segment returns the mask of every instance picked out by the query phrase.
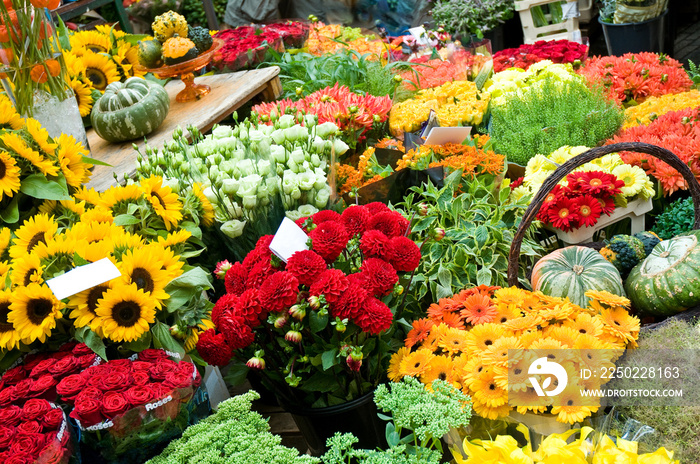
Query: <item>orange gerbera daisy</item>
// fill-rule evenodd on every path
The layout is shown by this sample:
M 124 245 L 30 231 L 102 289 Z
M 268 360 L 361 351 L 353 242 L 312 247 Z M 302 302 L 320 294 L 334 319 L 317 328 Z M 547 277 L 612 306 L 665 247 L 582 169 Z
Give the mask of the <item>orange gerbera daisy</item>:
M 434 325 L 433 321 L 426 318 L 415 320 L 412 324 L 413 329 L 408 333 L 405 342 L 405 346 L 410 348 L 426 340 L 429 334 L 431 329 Z
M 498 313 L 496 307 L 488 296 L 480 293 L 469 296 L 463 301 L 464 309 L 460 310 L 460 315 L 464 318 L 466 322 L 475 325 L 493 322 Z

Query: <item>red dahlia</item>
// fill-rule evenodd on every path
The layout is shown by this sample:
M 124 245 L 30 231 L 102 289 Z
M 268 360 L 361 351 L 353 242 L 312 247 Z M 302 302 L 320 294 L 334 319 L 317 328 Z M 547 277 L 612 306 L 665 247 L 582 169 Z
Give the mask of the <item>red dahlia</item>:
M 311 250 L 303 250 L 294 253 L 289 259 L 286 266 L 286 271 L 294 275 L 298 280 L 300 284 L 310 286 L 326 268 L 326 262 L 320 255 Z
M 266 260 L 257 262 L 250 270 L 246 278 L 246 288 L 259 288 L 266 279 L 271 275 L 277 271 L 272 265 L 268 257 Z
M 340 221 L 340 214 L 332 210 L 322 210 L 312 215 L 311 219 L 312 218 L 314 225 L 318 225 L 324 222 L 331 221 Z
M 308 217 L 304 217 L 297 219 L 295 222 L 295 224 L 307 233 L 309 232 L 307 228 L 305 227 L 306 221 L 310 218 Z
M 359 315 L 364 302 L 369 296 L 368 291 L 361 285 L 356 282 L 351 282 L 347 289 L 334 304 L 330 305 L 331 315 L 335 317 L 354 319 Z
M 234 306 L 231 313 L 234 316 L 242 317 L 250 327 L 257 327 L 261 321 L 267 317 L 267 313 L 262 308 L 258 300 L 258 291 L 253 288 L 245 291 L 240 297 Z
M 309 293 L 314 296 L 324 295 L 328 304 L 334 304 L 347 289 L 349 284 L 347 277 L 340 269 L 329 269 L 324 271 L 310 287 Z
M 233 350 L 245 348 L 251 344 L 254 340 L 254 334 L 244 318 L 236 316 L 222 316 L 217 327 L 224 336 L 227 343 Z
M 312 249 L 321 256 L 329 263 L 336 260 L 347 244 L 348 240 L 348 236 L 344 226 L 339 221 L 328 221 L 319 225 L 309 233 L 312 243 Z
M 341 221 L 344 225 L 350 237 L 363 233 L 371 216 L 369 210 L 363 206 L 351 206 L 344 210 L 341 216 Z
M 364 206 L 372 216 L 378 213 L 383 212 L 390 211 L 387 205 L 383 203 L 379 202 L 374 202 L 364 205 Z
M 252 251 L 248 253 L 243 261 L 243 265 L 247 273 L 251 271 L 258 262 L 270 262 L 271 253 L 267 245 L 263 246 L 257 246 L 252 250 Z M 264 238 L 263 236 L 258 243 Z
M 391 292 L 394 286 L 399 280 L 396 270 L 387 262 L 381 259 L 375 258 L 368 258 L 363 261 L 361 268 L 361 272 L 367 281 L 368 288 L 371 294 L 381 297 Z
M 226 342 L 224 335 L 222 333 L 218 333 L 218 335 L 214 329 L 208 329 L 199 335 L 199 338 L 197 344 L 197 351 L 208 364 L 215 366 L 224 366 L 228 364 L 232 355 L 232 349 Z
M 393 319 L 393 315 L 389 307 L 379 300 L 371 297 L 365 300 L 361 308 L 359 315 L 355 318 L 355 322 L 364 332 L 368 332 L 372 334 L 377 334 L 390 327 Z
M 394 237 L 390 240 L 389 252 L 387 255 L 388 260 L 397 271 L 410 272 L 414 271 L 420 263 L 421 255 L 419 247 L 410 239 L 404 236 L 400 236 Z
M 232 267 L 226 272 L 225 279 L 225 285 L 227 293 L 235 295 L 241 295 L 246 288 L 245 282 L 246 280 L 246 272 L 244 267 L 241 263 L 237 262 L 232 265 Z
M 385 258 L 390 250 L 390 242 L 387 236 L 382 232 L 378 230 L 367 230 L 362 236 L 360 242 L 360 248 L 363 254 L 367 258 Z
M 279 312 L 287 309 L 291 306 L 296 303 L 297 299 L 299 282 L 295 276 L 289 272 L 283 271 L 278 271 L 273 274 L 264 281 L 260 287 L 258 293 L 258 297 L 263 310 L 270 312 Z
M 409 225 L 409 221 L 404 218 L 401 214 L 395 211 L 385 211 L 373 215 L 370 219 L 367 226 L 367 230 L 378 230 L 384 233 L 388 237 L 392 237 L 405 235 Z
M 211 316 L 212 321 L 216 326 L 220 317 L 230 313 L 239 299 L 239 297 L 233 294 L 225 294 L 218 300 L 212 309 Z

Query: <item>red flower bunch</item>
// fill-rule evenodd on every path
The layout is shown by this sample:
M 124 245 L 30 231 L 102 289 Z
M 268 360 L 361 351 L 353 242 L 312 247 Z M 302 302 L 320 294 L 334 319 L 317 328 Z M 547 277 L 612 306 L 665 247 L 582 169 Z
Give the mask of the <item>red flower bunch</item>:
M 272 236 L 261 237 L 254 250 L 241 262 L 233 264 L 224 277 L 227 291 L 216 303 L 211 315 L 216 327 L 201 334 L 197 345 L 198 353 L 211 365 L 226 365 L 234 355 L 253 368 L 272 372 L 273 377 L 287 368 L 290 373 L 285 380 L 289 385 L 296 386 L 311 375 L 337 375 L 361 371 L 363 358 L 376 360 L 378 343 L 366 344 L 371 337 L 383 335 L 392 327 L 394 316 L 388 304 L 402 292 L 399 286 L 400 275 L 413 272 L 420 263 L 421 255 L 419 247 L 405 235 L 410 231 L 409 220 L 380 202 L 362 206 L 351 206 L 340 214 L 333 211 L 320 211 L 312 216 L 299 219 L 296 223 L 308 234 L 310 249 L 294 252 L 285 264 L 272 255 L 269 246 Z M 311 358 L 324 356 L 325 369 L 317 364 L 299 366 L 297 358 Z
M 646 126 L 637 126 L 628 128 L 606 142 L 606 144 L 625 142 L 643 142 L 653 144 L 668 149 L 679 157 L 691 170 L 697 179 L 700 179 L 700 108 L 689 108 L 678 111 L 669 112 L 659 117 Z M 634 152 L 619 152 L 625 163 L 642 167 L 650 175 L 659 181 L 665 195 L 669 195 L 678 190 L 684 190 L 688 188 L 685 179 L 673 168 L 665 162 L 650 156 Z
M 213 36 L 224 41 L 224 45 L 216 51 L 212 59 L 212 64 L 215 68 L 233 71 L 258 64 L 264 59 L 265 53 L 270 46 L 279 51 L 283 51 L 283 39 L 281 33 L 274 29 L 262 29 L 251 26 L 241 26 L 237 28 L 220 31 Z
M 471 66 L 473 66 L 480 57 L 476 57 L 465 50 L 460 50 L 455 52 L 449 60 L 431 59 L 427 56 L 411 59 L 411 69 L 403 72 L 399 75 L 403 78 L 402 85 L 407 89 L 412 90 L 425 89 L 439 86 L 445 83 L 457 80 L 467 80 Z
M 66 377 L 80 372 L 96 363 L 99 359 L 92 350 L 84 344 L 70 343 L 63 345 L 56 353 L 45 353 L 29 354 L 24 358 L 22 363 L 6 371 L 0 379 L 0 408 L 15 403 L 16 405 L 34 398 L 40 398 L 52 401 L 56 400 L 56 385 Z
M 251 109 L 269 124 L 273 122 L 269 119 L 272 114 L 283 115 L 291 108 L 294 113 L 299 112 L 318 115 L 318 123 L 333 122 L 345 133 L 357 134 L 359 140 L 363 140 L 365 134 L 375 125 L 386 121 L 393 102 L 388 96 L 380 97 L 369 95 L 361 95 L 353 92 L 346 86 L 337 85 L 317 91 L 298 101 L 284 100 L 256 105 Z
M 621 189 L 625 184 L 614 175 L 598 171 L 591 171 L 587 172 L 573 172 L 566 177 L 567 184 L 564 188 L 560 185 L 555 186 L 546 198 L 537 216 L 539 220 L 567 232 L 583 226 L 590 227 L 595 225 L 602 214 L 610 215 L 615 209 L 614 196 L 621 193 Z
M 21 406 L 13 404 L 0 408 L 0 463 L 24 463 L 31 464 L 38 462 L 57 464 L 67 464 L 72 454 L 73 448 L 66 418 L 61 408 L 44 399 L 33 398 L 27 401 Z
M 164 420 L 173 418 L 178 414 L 181 403 L 189 400 L 201 382 L 201 377 L 192 363 L 182 361 L 178 362 L 172 361 L 164 350 L 148 349 L 138 354 L 136 360 L 127 359 L 111 360 L 91 367 L 79 374 L 73 374 L 63 379 L 56 388 L 61 400 L 74 407 L 70 416 L 79 421 L 81 427 L 87 428 L 104 421 L 115 422 L 128 411 L 134 410 L 128 421 L 131 424 L 142 419 L 151 411 L 159 418 Z
M 308 24 L 289 20 L 287 21 L 263 25 L 262 27 L 264 31 L 277 33 L 282 37 L 285 47 L 293 49 L 298 48 L 302 48 L 308 36 L 310 28 Z
M 545 40 L 538 41 L 533 44 L 524 44 L 517 48 L 511 48 L 502 50 L 495 53 L 493 57 L 494 71 L 499 72 L 506 69 L 515 67 L 527 70 L 533 64 L 545 60 L 550 60 L 555 63 L 574 63 L 577 61 L 584 62 L 588 49 L 586 45 L 563 39 L 564 40 L 544 41 Z
M 628 53 L 620 57 L 614 56 L 594 57 L 588 60 L 584 66 L 578 72 L 586 77 L 591 84 L 602 84 L 608 93 L 609 97 L 620 103 L 626 103 L 632 101 L 640 103 L 648 97 L 679 93 L 689 90 L 693 84 L 680 62 L 667 56 L 646 52 L 633 54 Z

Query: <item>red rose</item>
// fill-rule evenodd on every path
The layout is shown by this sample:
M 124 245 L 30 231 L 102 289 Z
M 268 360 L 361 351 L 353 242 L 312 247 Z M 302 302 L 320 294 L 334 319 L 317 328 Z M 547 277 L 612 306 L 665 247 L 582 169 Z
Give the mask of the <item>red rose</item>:
M 179 370 L 176 370 L 169 373 L 163 383 L 164 386 L 171 388 L 186 388 L 191 387 L 194 379 L 192 372 L 187 372 Z
M 40 460 L 41 464 L 59 464 L 68 461 L 70 454 L 69 450 L 62 445 L 62 444 L 55 440 L 55 436 L 51 437 L 47 435 L 45 438 L 45 448 L 41 451 Z M 69 437 L 69 434 L 64 434 L 64 437 Z
M 217 334 L 214 329 L 208 329 L 200 334 L 197 344 L 197 351 L 207 363 L 213 366 L 224 366 L 229 363 L 232 355 L 232 349 L 226 342 L 224 335 L 220 333 Z
M 74 356 L 78 357 L 83 356 L 89 354 L 96 354 L 84 343 L 79 343 L 73 348 L 72 352 Z
M 267 311 L 263 311 L 258 299 L 258 291 L 253 288 L 243 292 L 231 311 L 231 315 L 237 317 L 242 317 L 250 327 L 256 327 L 261 324 L 259 322 L 267 317 Z
M 36 353 L 34 354 L 30 354 L 25 357 L 23 361 L 25 371 L 30 372 L 36 365 L 47 358 L 44 353 Z
M 132 372 L 133 384 L 134 386 L 147 385 L 150 381 L 150 376 L 147 370 L 140 370 Z
M 102 403 L 102 409 L 105 416 L 109 418 L 113 418 L 126 412 L 130 408 L 130 404 L 121 392 L 112 391 L 105 393 Z
M 169 359 L 162 359 L 152 365 L 148 372 L 150 377 L 153 381 L 157 381 L 162 382 L 166 377 L 169 372 L 177 368 L 177 363 Z
M 15 393 L 15 386 L 5 386 L 0 392 L 0 407 L 8 406 L 14 401 Z
M 74 374 L 66 377 L 61 380 L 56 387 L 56 390 L 59 395 L 65 399 L 69 400 L 77 396 L 86 385 L 85 377 L 79 374 Z
M 63 422 L 64 416 L 62 409 L 58 408 L 51 408 L 46 414 L 39 419 L 44 428 L 45 431 L 57 430 Z
M 117 370 L 114 370 L 102 378 L 101 389 L 104 391 L 122 391 L 133 385 L 133 378 L 131 374 L 128 370 L 121 369 Z
M 239 296 L 232 294 L 227 293 L 218 299 L 212 309 L 211 315 L 211 319 L 214 324 L 218 325 L 220 317 L 226 314 L 230 314 L 233 309 L 234 305 L 238 302 Z
M 244 267 L 241 263 L 237 262 L 232 265 L 232 267 L 226 272 L 225 279 L 225 287 L 228 294 L 239 295 L 246 289 L 245 283 L 246 279 L 246 272 Z
M 382 232 L 378 230 L 369 230 L 363 234 L 360 240 L 360 248 L 363 254 L 367 258 L 384 258 L 389 250 L 390 252 L 390 243 L 388 237 Z
M 387 258 L 390 263 L 397 271 L 410 272 L 414 271 L 419 266 L 421 258 L 421 253 L 419 248 L 410 238 L 403 236 L 400 236 L 391 238 L 390 243 L 389 252 Z
M 132 370 L 132 374 L 136 372 L 137 371 L 148 371 L 152 365 L 152 363 L 150 362 L 136 360 L 131 363 Z
M 54 362 L 49 368 L 49 373 L 56 377 L 60 377 L 61 378 L 71 374 L 77 373 L 81 369 L 77 359 L 74 356 L 70 355 L 59 360 Z
M 28 376 L 24 368 L 20 365 L 8 370 L 4 373 L 2 377 L 2 381 L 7 385 L 14 385 Z
M 344 210 L 341 216 L 341 220 L 349 236 L 352 237 L 356 235 L 361 235 L 365 230 L 368 222 L 371 216 L 371 214 L 365 206 L 351 206 Z
M 81 391 L 75 399 L 76 402 L 87 398 L 96 400 L 100 402 L 103 396 L 103 392 L 99 388 L 92 386 L 88 386 Z
M 35 458 L 32 454 L 22 451 L 18 451 L 16 452 L 10 451 L 8 457 L 2 461 L 5 464 L 32 464 L 35 462 Z
M 370 297 L 365 301 L 359 314 L 356 318 L 355 321 L 360 328 L 365 332 L 373 334 L 377 334 L 384 330 L 388 329 L 392 325 L 393 316 L 392 312 L 384 303 L 377 299 Z
M 235 316 L 224 316 L 220 318 L 218 329 L 224 336 L 228 345 L 233 349 L 241 349 L 250 345 L 254 340 L 254 334 L 249 326 L 243 318 Z
M 22 421 L 30 421 L 39 419 L 48 412 L 52 408 L 49 402 L 42 399 L 38 399 L 34 398 L 27 401 L 24 405 L 22 409 Z
M 26 453 L 32 456 L 37 456 L 43 448 L 45 443 L 44 435 L 39 433 L 16 433 L 9 450 L 16 455 L 21 455 L 22 453 Z M 28 462 L 33 463 L 33 460 Z
M 334 317 L 339 317 L 342 319 L 354 319 L 359 313 L 365 300 L 370 296 L 367 290 L 362 285 L 352 282 L 338 300 L 335 304 L 330 305 L 331 315 Z
M 51 400 L 55 399 L 55 385 L 57 384 L 57 380 L 50 374 L 46 374 L 33 381 L 29 389 L 29 393 L 25 396 L 28 398 L 34 398 L 46 396 Z
M 86 385 L 92 387 L 99 387 L 103 384 L 104 378 L 109 374 L 96 372 L 95 373 L 91 373 L 87 376 L 83 371 L 82 375 L 87 379 Z
M 87 369 L 88 368 L 92 366 L 95 362 L 97 358 L 98 357 L 94 354 L 85 354 L 87 355 L 82 355 L 77 358 L 80 369 L 81 370 Z
M 30 378 L 27 378 L 22 380 L 16 384 L 14 389 L 12 392 L 12 402 L 19 402 L 24 399 L 29 397 L 29 391 L 34 382 L 34 380 Z
M 4 450 L 9 447 L 16 432 L 14 427 L 10 426 L 2 425 L 4 426 L 0 426 L 0 450 Z
M 370 289 L 370 292 L 376 296 L 383 296 L 391 292 L 394 286 L 399 280 L 395 269 L 388 263 L 382 259 L 374 258 L 368 258 L 363 261 L 361 268 L 361 273 L 366 279 Z
M 319 225 L 308 234 L 312 242 L 312 249 L 322 257 L 329 263 L 335 261 L 346 246 L 349 238 L 346 230 L 342 223 L 338 221 L 328 221 Z
M 340 214 L 334 211 L 330 210 L 321 210 L 311 216 L 314 225 L 318 225 L 324 222 L 331 221 L 336 221 L 340 220 Z
M 246 288 L 259 288 L 266 279 L 277 271 L 274 267 L 273 267 L 268 258 L 267 260 L 257 262 L 253 265 L 248 274 L 245 282 Z
M 396 211 L 386 211 L 374 215 L 370 219 L 367 226 L 367 230 L 379 230 L 385 234 L 389 238 L 397 236 L 405 235 L 409 226 L 409 221 Z
M 16 405 L 12 405 L 7 407 L 0 409 L 0 425 L 7 426 L 17 426 L 21 422 L 22 418 L 22 408 Z
M 364 205 L 364 208 L 367 209 L 372 216 L 379 213 L 383 212 L 390 211 L 387 205 L 383 203 L 379 202 L 373 202 L 368 204 Z
M 154 362 L 158 360 L 168 358 L 167 352 L 166 354 L 165 351 L 158 349 L 148 349 L 141 351 L 138 355 L 138 360 L 146 362 Z
M 259 289 L 258 296 L 261 305 L 264 310 L 270 312 L 279 312 L 285 310 L 296 303 L 299 283 L 296 277 L 289 272 L 279 270 L 266 279 Z
M 45 359 L 36 364 L 31 371 L 29 377 L 33 378 L 37 378 L 48 373 L 51 366 L 56 363 L 56 359 Z
M 302 250 L 292 254 L 287 263 L 286 267 L 286 271 L 290 273 L 296 277 L 300 284 L 310 286 L 327 267 L 325 260 L 318 254 L 311 250 Z
M 85 428 L 96 424 L 102 421 L 103 417 L 101 412 L 102 408 L 102 402 L 96 399 L 79 395 L 75 402 L 75 406 L 69 416 L 80 421 Z
M 17 433 L 41 433 L 43 429 L 42 425 L 36 420 L 29 421 L 23 421 L 17 428 Z
M 70 349 L 64 350 L 62 350 L 58 349 L 60 350 L 49 354 L 49 359 L 57 360 L 62 359 L 67 356 L 71 356 L 72 354 Z
M 124 392 L 124 396 L 127 401 L 134 407 L 138 406 L 143 405 L 155 399 L 155 393 L 153 389 L 150 385 L 135 385 L 130 388 Z
M 159 400 L 171 395 L 173 393 L 173 389 L 170 387 L 168 387 L 161 383 L 155 383 L 150 385 L 154 393 L 154 401 Z
M 330 304 L 335 303 L 346 290 L 349 284 L 346 275 L 340 269 L 328 269 L 323 272 L 311 286 L 309 292 L 312 295 L 317 296 L 324 295 L 326 300 Z
M 121 369 L 130 371 L 132 368 L 132 361 L 128 359 L 116 359 L 114 360 L 109 360 L 106 364 L 110 370 Z

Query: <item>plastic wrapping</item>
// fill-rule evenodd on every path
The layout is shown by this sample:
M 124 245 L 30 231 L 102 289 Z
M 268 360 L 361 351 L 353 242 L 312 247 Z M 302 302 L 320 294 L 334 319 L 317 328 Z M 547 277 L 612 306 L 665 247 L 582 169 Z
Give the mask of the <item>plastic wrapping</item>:
M 636 23 L 649 20 L 659 16 L 666 10 L 668 0 L 617 0 L 614 16 L 614 24 Z

